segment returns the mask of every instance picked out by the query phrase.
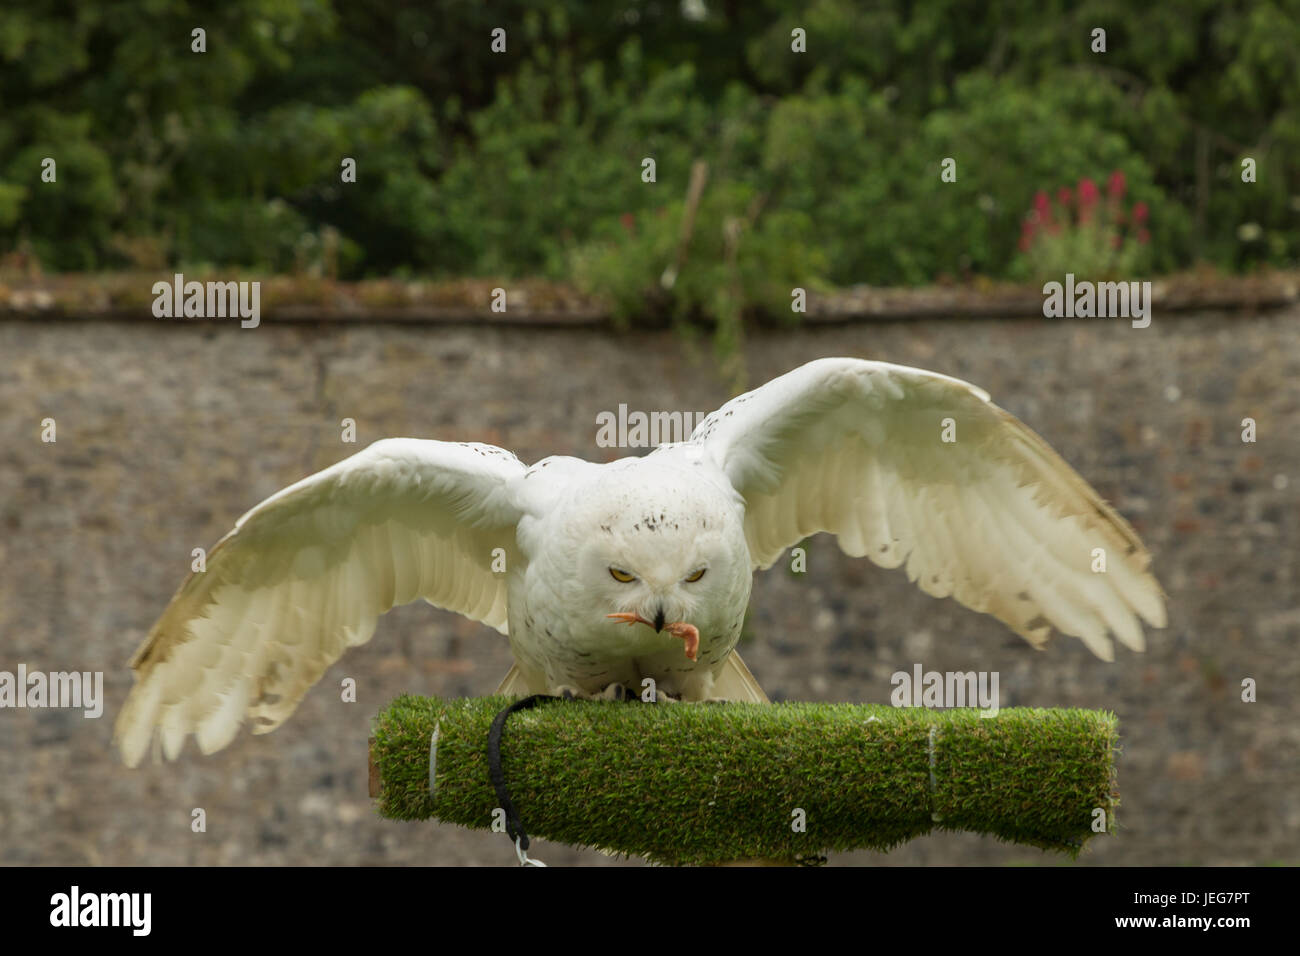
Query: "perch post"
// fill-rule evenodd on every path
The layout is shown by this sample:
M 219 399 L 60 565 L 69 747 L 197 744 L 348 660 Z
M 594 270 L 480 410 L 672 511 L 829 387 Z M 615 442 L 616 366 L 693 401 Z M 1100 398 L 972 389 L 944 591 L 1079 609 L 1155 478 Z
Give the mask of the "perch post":
M 937 710 L 826 703 L 648 705 L 607 701 L 552 701 L 510 717 L 500 753 L 513 800 L 529 836 L 674 864 L 708 864 L 752 858 L 792 860 L 857 849 L 886 850 L 935 829 L 974 832 L 1075 856 L 1089 837 L 1100 807 L 1109 831 L 1118 797 L 1113 759 L 1118 739 L 1115 715 L 1091 710 L 1010 708 L 984 719 L 973 709 Z M 376 717 L 370 750 L 371 790 L 382 816 L 398 820 L 435 819 L 481 829 L 490 829 L 498 802 L 489 779 L 486 740 L 493 717 L 514 698 L 447 699 L 402 696 Z M 430 740 L 438 725 L 435 790 L 429 788 Z

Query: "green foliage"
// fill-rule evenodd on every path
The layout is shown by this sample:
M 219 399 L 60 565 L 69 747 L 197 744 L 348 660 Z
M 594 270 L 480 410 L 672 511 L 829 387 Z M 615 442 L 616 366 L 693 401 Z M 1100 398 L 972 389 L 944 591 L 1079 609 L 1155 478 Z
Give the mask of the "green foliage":
M 613 232 L 574 249 L 571 272 L 581 287 L 604 296 L 612 304 L 615 320 L 624 322 L 648 312 L 667 312 L 678 325 L 702 321 L 713 322 L 715 350 L 737 391 L 744 388 L 743 367 L 730 361 L 739 353 L 744 316 L 760 312 L 775 316 L 791 315 L 791 289 L 815 282 L 824 269 L 824 257 L 817 245 L 812 220 L 801 212 L 779 209 L 764 215 L 760 206 L 765 196 L 749 185 L 732 182 L 704 191 L 688 242 L 682 242 L 685 199 L 675 200 L 646 214 L 625 213 Z
M 443 252 L 433 267 L 451 273 L 564 276 L 567 272 L 567 255 L 573 245 L 616 225 L 622 212 L 651 209 L 664 203 L 667 184 L 644 184 L 639 176 L 643 157 L 655 157 L 663 179 L 683 183 L 695 151 L 705 146 L 709 115 L 703 104 L 690 96 L 694 72 L 688 64 L 648 78 L 637 40 L 622 46 L 617 80 L 609 80 L 601 63 L 579 66 L 560 53 L 553 62 L 549 52 L 538 52 L 539 64 L 525 63 L 516 79 L 501 82 L 495 102 L 472 118 L 473 141 L 462 141 L 438 186 L 434 215 L 444 233 Z
M 32 246 L 38 258 L 56 268 L 74 270 L 94 268 L 100 250 L 107 242 L 109 217 L 116 213 L 119 197 L 110 157 L 91 137 L 92 117 L 87 113 L 61 114 L 41 107 L 29 111 L 29 133 L 16 150 L 7 154 L 0 181 L 0 191 L 20 208 L 13 229 L 31 235 Z M 46 158 L 54 159 L 53 182 L 41 181 Z M 12 211 L 6 216 L 0 200 L 0 216 L 13 222 Z
M 927 283 L 946 277 L 1014 277 L 1025 272 L 1016 239 L 1036 192 L 1124 170 L 1133 200 L 1148 203 L 1150 242 L 1125 268 L 1170 271 L 1205 260 L 1227 271 L 1293 265 L 1300 256 L 1300 71 L 1300 0 L 1227 5 L 1211 0 L 1180 0 L 1138 8 L 1091 0 L 1069 7 L 1005 0 L 982 12 L 956 0 L 814 0 L 692 6 L 559 0 L 544 11 L 517 0 L 486 6 L 296 0 L 233 0 L 216 8 L 186 0 L 120 0 L 114 4 L 11 5 L 0 11 L 0 254 L 25 241 L 50 268 L 91 270 L 145 259 L 291 271 L 328 258 L 345 277 L 380 274 L 581 276 L 629 316 L 650 309 L 677 319 L 707 313 L 720 343 L 734 348 L 742 316 L 768 307 L 785 316 L 793 286 Z M 676 250 L 690 167 L 707 161 L 710 176 L 680 275 L 667 296 L 659 279 Z M 357 159 L 358 183 L 339 181 L 344 156 Z M 58 183 L 40 182 L 40 160 L 58 162 Z M 207 30 L 207 53 L 190 51 L 194 26 Z M 658 182 L 639 179 L 644 157 L 657 160 Z M 506 53 L 491 52 L 490 32 L 507 29 Z M 808 53 L 790 51 L 794 28 L 806 30 Z M 1106 53 L 1090 49 L 1095 26 L 1107 29 Z M 743 223 L 733 249 L 723 237 L 727 221 Z M 956 182 L 940 178 L 944 157 L 956 160 Z M 1083 249 L 1058 254 L 1084 272 Z M 1247 157 L 1256 163 L 1257 182 L 1240 179 Z
M 503 738 L 501 765 L 528 835 L 676 864 L 706 864 L 746 858 L 789 859 L 863 848 L 886 850 L 936 829 L 974 832 L 1075 856 L 1090 837 L 1095 807 L 1106 811 L 1106 830 L 1113 826 L 1117 722 L 1112 714 L 1083 710 L 1006 709 L 986 720 L 973 709 L 941 710 L 813 703 L 647 705 L 635 702 L 548 701 L 510 716 Z M 379 814 L 397 820 L 437 819 L 479 829 L 490 828 L 498 802 L 488 776 L 486 739 L 493 719 L 512 697 L 447 700 L 402 696 L 375 719 L 372 756 L 380 772 Z M 438 726 L 435 789 L 429 792 L 430 738 Z M 806 814 L 806 831 L 792 827 L 795 807 Z

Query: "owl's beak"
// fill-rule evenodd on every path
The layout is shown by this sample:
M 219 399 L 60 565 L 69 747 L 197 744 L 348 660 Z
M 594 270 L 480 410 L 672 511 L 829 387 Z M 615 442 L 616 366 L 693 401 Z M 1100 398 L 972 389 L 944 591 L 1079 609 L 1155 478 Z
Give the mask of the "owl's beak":
M 657 611 L 653 626 L 657 633 L 663 630 L 665 622 L 665 614 L 661 605 L 657 610 Z

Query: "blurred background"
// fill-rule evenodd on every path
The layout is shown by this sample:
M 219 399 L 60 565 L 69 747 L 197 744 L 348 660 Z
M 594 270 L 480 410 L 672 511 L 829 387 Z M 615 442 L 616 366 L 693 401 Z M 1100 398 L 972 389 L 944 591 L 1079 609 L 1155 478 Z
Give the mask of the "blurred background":
M 842 354 L 921 366 L 973 381 L 1044 437 L 1139 529 L 1170 598 L 1170 626 L 1107 665 L 1070 640 L 1036 652 L 998 624 L 813 538 L 807 573 L 761 572 L 741 653 L 773 699 L 887 701 L 897 669 L 999 670 L 1003 705 L 1105 707 L 1121 717 L 1119 832 L 1094 840 L 1076 865 L 1300 863 L 1300 615 L 1296 578 L 1300 476 L 1300 3 L 946 2 L 726 2 L 384 3 L 129 0 L 112 4 L 36 2 L 0 11 L 0 669 L 103 670 L 108 703 L 100 721 L 66 710 L 0 710 L 0 864 L 511 864 L 514 852 L 500 835 L 378 820 L 365 793 L 368 719 L 396 694 L 487 695 L 510 664 L 505 640 L 490 629 L 422 605 L 383 617 L 372 643 L 340 660 L 274 735 L 241 737 L 222 753 L 127 772 L 110 749 L 111 724 L 132 682 L 127 661 L 190 567 L 256 501 L 384 436 L 493 441 L 529 461 L 554 453 L 604 460 L 639 451 L 596 447 L 596 415 L 619 408 L 701 412 L 808 359 Z M 1041 284 L 1071 274 L 1154 282 L 1153 324 L 1043 318 Z M 173 276 L 264 281 L 262 324 L 153 318 L 151 285 Z M 832 864 L 1062 864 L 1042 852 L 962 834 L 925 837 L 888 854 L 844 854 Z M 536 853 L 549 863 L 617 861 L 541 842 Z M 809 314 L 791 313 L 791 289 L 809 291 Z M 340 443 L 341 419 L 357 421 L 357 445 Z M 339 701 L 342 678 L 357 679 L 357 703 Z M 1258 702 L 1241 702 L 1243 679 L 1258 681 Z M 58 442 L 41 441 L 43 419 L 56 419 Z M 506 289 L 507 314 L 489 308 L 496 287 Z

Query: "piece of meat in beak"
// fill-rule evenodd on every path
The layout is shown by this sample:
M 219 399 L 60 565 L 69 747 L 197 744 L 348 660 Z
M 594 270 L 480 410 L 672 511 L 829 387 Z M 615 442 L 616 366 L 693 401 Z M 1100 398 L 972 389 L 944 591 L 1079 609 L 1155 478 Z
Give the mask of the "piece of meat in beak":
M 686 622 L 660 623 L 661 627 L 656 628 L 655 623 L 645 619 L 638 614 L 623 612 L 606 615 L 608 617 L 629 624 L 641 623 L 669 634 L 684 641 L 686 657 L 692 661 L 697 660 L 700 639 L 698 629 L 693 625 Z

